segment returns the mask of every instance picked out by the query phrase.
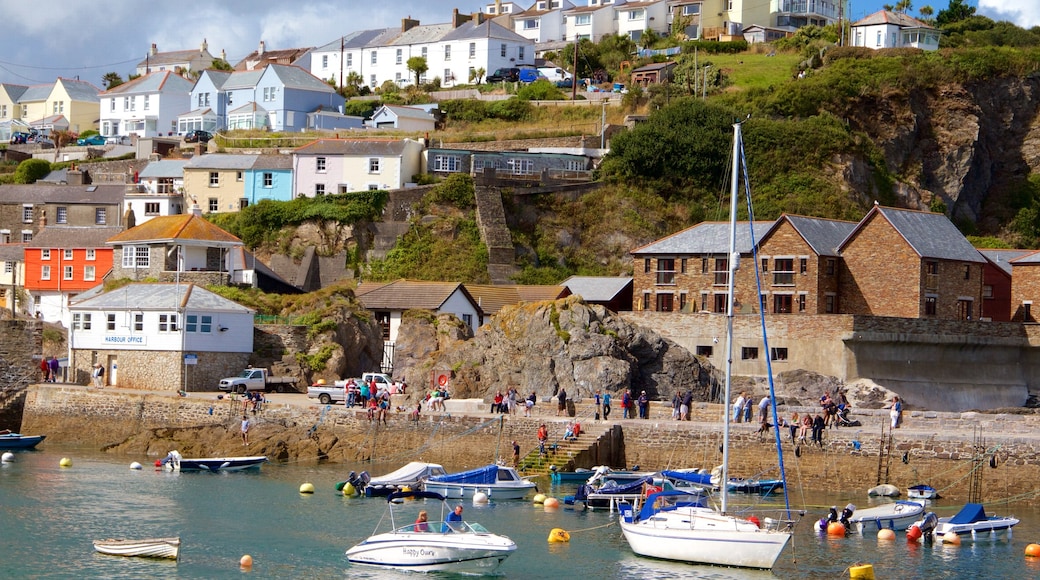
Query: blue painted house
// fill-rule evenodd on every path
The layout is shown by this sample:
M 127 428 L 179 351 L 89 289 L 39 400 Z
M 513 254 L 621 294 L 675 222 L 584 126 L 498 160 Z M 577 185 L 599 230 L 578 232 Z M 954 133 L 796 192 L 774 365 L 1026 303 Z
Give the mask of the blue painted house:
M 252 167 L 246 170 L 244 175 L 245 187 L 244 195 L 250 205 L 265 199 L 280 201 L 290 201 L 292 197 L 292 157 L 288 155 L 257 155 Z
M 223 127 L 225 123 L 226 103 L 221 98 L 221 89 L 231 75 L 229 71 L 204 70 L 190 91 L 190 111 L 178 115 L 177 132 L 182 135 L 192 130 L 198 129 L 214 132 Z
M 267 111 L 271 130 L 279 131 L 299 131 L 307 128 L 308 114 L 318 110 L 338 110 L 344 103 L 344 99 L 338 95 L 333 87 L 302 68 L 291 65 L 268 64 L 255 87 L 255 102 Z

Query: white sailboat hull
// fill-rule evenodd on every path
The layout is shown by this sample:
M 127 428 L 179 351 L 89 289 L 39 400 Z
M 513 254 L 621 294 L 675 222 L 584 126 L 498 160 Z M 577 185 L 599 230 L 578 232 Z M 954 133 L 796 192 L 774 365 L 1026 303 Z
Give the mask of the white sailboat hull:
M 420 571 L 490 572 L 516 549 L 515 543 L 508 538 L 492 534 L 391 532 L 374 536 L 348 550 L 346 555 L 350 563 Z
M 437 493 L 449 499 L 472 499 L 475 493 L 480 492 L 484 493 L 491 499 L 503 500 L 522 499 L 535 489 L 536 484 L 526 480 L 505 485 L 493 484 L 468 484 L 444 482 L 436 482 L 426 481 L 423 488 L 427 491 Z
M 620 520 L 621 529 L 633 552 L 642 556 L 694 563 L 762 569 L 771 569 L 792 536 L 789 532 L 765 530 L 746 520 L 723 515 L 706 508 L 687 508 L 659 514 L 645 521 L 630 523 Z

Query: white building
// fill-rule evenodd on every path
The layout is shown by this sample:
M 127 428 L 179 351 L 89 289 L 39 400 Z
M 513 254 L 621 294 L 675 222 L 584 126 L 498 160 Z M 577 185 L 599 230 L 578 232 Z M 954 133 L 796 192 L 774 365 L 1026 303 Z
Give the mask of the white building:
M 124 199 L 124 214 L 127 209 L 133 209 L 135 220 L 135 225 L 143 223 L 155 217 L 162 216 L 176 215 L 184 213 L 184 167 L 188 160 L 174 159 L 153 160 L 136 175 L 136 183 L 127 185 L 127 192 Z
M 574 8 L 574 4 L 569 0 L 537 0 L 531 7 L 524 11 L 513 15 L 514 32 L 537 43 L 560 41 L 564 40 L 565 28 L 565 22 L 564 11 Z
M 623 4 L 625 0 L 587 0 L 587 5 L 564 10 L 565 22 L 564 40 L 571 41 L 578 39 L 588 39 L 594 42 L 599 42 L 604 36 L 617 33 L 616 22 L 615 4 Z
M 617 5 L 616 10 L 617 33 L 630 38 L 638 44 L 645 31 L 650 30 L 659 35 L 668 35 L 670 31 L 668 0 L 629 0 L 625 3 Z
M 938 50 L 941 31 L 905 14 L 882 10 L 855 22 L 851 27 L 852 46 L 868 47 L 873 49 L 906 47 L 919 48 L 923 50 Z
M 100 93 L 100 133 L 105 136 L 125 136 L 152 137 L 176 133 L 178 116 L 190 108 L 190 92 L 194 83 L 170 70 L 150 73 Z

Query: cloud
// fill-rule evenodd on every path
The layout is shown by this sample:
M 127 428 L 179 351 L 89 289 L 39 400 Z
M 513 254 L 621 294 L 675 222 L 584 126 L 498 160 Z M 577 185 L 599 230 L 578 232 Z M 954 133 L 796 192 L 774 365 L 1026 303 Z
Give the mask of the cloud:
M 1018 6 L 1009 6 L 1007 0 L 979 0 L 979 8 L 977 12 L 998 21 L 1005 20 L 1013 22 L 1020 27 L 1028 29 L 1040 25 L 1040 2 L 1024 0 L 1017 2 Z

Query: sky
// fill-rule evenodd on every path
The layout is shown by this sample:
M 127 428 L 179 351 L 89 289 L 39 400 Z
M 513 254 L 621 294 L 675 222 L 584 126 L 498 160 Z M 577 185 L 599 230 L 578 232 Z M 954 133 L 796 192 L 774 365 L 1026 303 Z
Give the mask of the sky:
M 415 18 L 425 25 L 450 22 L 453 8 L 465 13 L 478 11 L 491 0 L 383 0 L 372 3 L 355 0 L 182 0 L 167 2 L 121 0 L 0 0 L 0 12 L 8 22 L 0 39 L 0 82 L 23 84 L 52 83 L 58 76 L 83 79 L 101 87 L 101 77 L 112 71 L 124 78 L 133 73 L 154 42 L 160 51 L 195 49 L 206 39 L 211 54 L 218 57 L 224 50 L 231 65 L 258 48 L 261 39 L 269 50 L 323 45 L 356 30 L 399 26 L 403 17 Z M 1027 28 L 1040 25 L 1040 0 L 966 0 L 979 8 L 977 12 L 997 20 L 1008 20 Z M 854 20 L 880 10 L 882 5 L 896 0 L 850 0 L 849 17 Z M 916 0 L 909 14 L 917 16 L 917 8 L 930 4 L 937 14 L 950 0 Z M 524 7 L 535 0 L 517 0 Z M 585 0 L 572 0 L 582 6 Z

